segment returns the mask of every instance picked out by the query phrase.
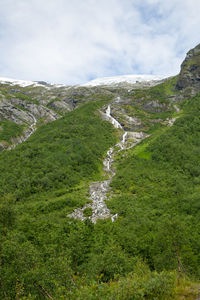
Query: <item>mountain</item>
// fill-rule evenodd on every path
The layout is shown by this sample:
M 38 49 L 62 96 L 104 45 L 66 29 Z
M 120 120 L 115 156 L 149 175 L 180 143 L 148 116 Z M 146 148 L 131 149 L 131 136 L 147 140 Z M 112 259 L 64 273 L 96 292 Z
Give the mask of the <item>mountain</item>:
M 170 78 L 146 81 L 132 76 L 132 82 L 128 81 L 126 76 L 122 78 L 98 80 L 85 86 L 66 86 L 54 85 L 42 82 L 24 82 L 6 79 L 0 81 L 0 139 L 1 143 L 0 168 L 0 299 L 191 299 L 199 299 L 200 263 L 199 208 L 200 176 L 200 113 L 200 87 L 198 83 L 200 63 L 197 62 L 200 55 L 198 46 L 190 51 L 182 65 L 180 74 Z
M 102 80 L 97 80 L 82 86 L 72 86 L 56 85 L 40 82 L 27 81 L 4 78 L 0 78 L 0 113 L 1 127 L 5 132 L 0 134 L 0 150 L 9 149 L 24 141 L 34 132 L 37 127 L 42 125 L 43 123 L 50 122 L 59 118 L 67 112 L 72 110 L 83 102 L 92 100 L 97 94 L 113 96 L 119 97 L 121 93 L 129 91 L 133 88 L 149 87 L 164 81 L 151 80 L 159 77 L 148 75 L 142 76 L 130 75 L 128 76 L 111 78 Z M 105 88 L 99 87 L 97 86 L 104 82 Z M 130 84 L 132 82 L 135 84 Z

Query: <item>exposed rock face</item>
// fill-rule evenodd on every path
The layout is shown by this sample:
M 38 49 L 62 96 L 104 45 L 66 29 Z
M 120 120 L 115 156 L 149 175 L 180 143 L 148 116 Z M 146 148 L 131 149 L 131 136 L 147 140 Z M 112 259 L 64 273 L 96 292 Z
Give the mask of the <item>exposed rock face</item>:
M 156 112 L 166 111 L 168 109 L 168 105 L 160 103 L 158 102 L 160 101 L 155 100 L 154 101 L 146 102 L 148 103 L 144 104 L 144 110 Z
M 52 103 L 51 102 L 50 107 L 56 111 L 61 111 L 66 112 L 71 110 L 71 109 L 70 105 L 66 103 L 63 101 L 56 101 Z
M 181 66 L 181 70 L 179 76 L 176 86 L 176 89 L 184 92 L 185 96 L 193 96 L 198 92 L 200 91 L 200 44 L 198 45 L 187 53 L 186 57 Z

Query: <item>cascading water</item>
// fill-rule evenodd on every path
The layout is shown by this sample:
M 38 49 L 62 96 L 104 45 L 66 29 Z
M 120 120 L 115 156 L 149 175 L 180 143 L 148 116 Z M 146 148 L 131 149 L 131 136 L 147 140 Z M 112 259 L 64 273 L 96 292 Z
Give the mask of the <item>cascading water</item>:
M 30 127 L 30 132 L 27 136 L 25 140 L 27 140 L 36 129 L 35 126 L 37 122 L 37 121 L 34 115 L 31 114 L 32 118 L 33 118 L 33 122 Z
M 109 104 L 108 107 L 106 111 L 106 115 L 109 120 L 113 125 L 116 129 L 117 128 L 123 129 L 121 125 L 115 118 L 111 116 L 111 107 Z
M 122 142 L 124 144 L 126 140 L 127 134 L 127 133 L 126 131 L 123 135 Z
M 109 116 L 110 116 L 111 108 L 109 104 L 106 110 L 106 115 Z
M 114 147 L 111 147 L 107 152 L 106 158 L 103 160 L 104 170 L 108 173 L 109 177 L 108 180 L 90 183 L 90 197 L 92 200 L 92 204 L 87 204 L 82 208 L 75 209 L 72 213 L 67 216 L 85 221 L 86 217 L 84 215 L 84 210 L 89 207 L 92 208 L 92 215 L 89 217 L 93 223 L 96 223 L 97 219 L 104 219 L 110 217 L 113 222 L 117 218 L 117 214 L 113 216 L 105 203 L 105 201 L 107 198 L 106 194 L 110 191 L 110 185 L 111 181 L 115 174 L 114 170 L 112 169 L 112 165 L 114 153 Z M 111 107 L 109 104 L 106 110 L 106 116 L 108 120 L 112 123 L 115 128 L 119 128 L 123 130 L 121 125 L 115 118 L 111 116 Z M 122 149 L 120 150 L 124 149 L 124 145 L 126 141 L 127 136 L 127 132 L 123 133 L 122 141 L 115 145 L 118 146 Z
M 92 214 L 89 218 L 94 224 L 99 219 L 105 219 L 110 217 L 113 222 L 119 215 L 112 215 L 105 202 L 107 198 L 107 194 L 110 190 L 110 184 L 112 179 L 115 175 L 115 171 L 112 167 L 113 159 L 115 151 L 114 150 L 116 145 L 119 149 L 118 151 L 125 149 L 129 149 L 133 147 L 140 141 L 148 136 L 147 134 L 136 132 L 131 133 L 135 140 L 131 147 L 125 147 L 125 142 L 126 144 L 128 132 L 124 132 L 121 141 L 107 151 L 107 154 L 103 162 L 104 167 L 104 171 L 108 174 L 109 178 L 108 180 L 95 182 L 90 183 L 89 191 L 90 193 L 90 198 L 92 201 L 92 203 L 87 204 L 82 208 L 75 209 L 72 213 L 67 216 L 84 221 L 86 218 L 84 215 L 84 211 L 87 207 L 92 209 Z M 119 122 L 111 115 L 111 107 L 109 104 L 106 110 L 106 113 L 101 112 L 103 119 L 108 121 L 113 124 L 114 128 L 119 128 L 123 130 L 123 128 Z

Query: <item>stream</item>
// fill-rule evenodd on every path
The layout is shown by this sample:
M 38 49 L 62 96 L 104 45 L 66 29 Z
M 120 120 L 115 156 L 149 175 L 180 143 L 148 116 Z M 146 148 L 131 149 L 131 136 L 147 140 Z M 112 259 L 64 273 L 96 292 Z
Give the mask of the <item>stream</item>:
M 112 222 L 119 216 L 116 214 L 112 215 L 105 202 L 107 199 L 107 194 L 110 190 L 110 184 L 112 179 L 115 175 L 115 172 L 112 166 L 114 155 L 114 149 L 117 145 L 120 149 L 119 151 L 124 150 L 128 132 L 124 132 L 121 141 L 107 151 L 107 154 L 103 162 L 104 167 L 104 171 L 108 174 L 108 179 L 103 181 L 92 182 L 89 186 L 90 198 L 92 201 L 92 203 L 86 204 L 84 207 L 75 209 L 72 213 L 67 216 L 84 221 L 88 218 L 84 215 L 84 211 L 87 207 L 92 209 L 92 214 L 88 217 L 94 224 L 99 219 L 105 219 L 111 217 Z M 121 125 L 111 114 L 111 107 L 112 106 L 108 105 L 105 115 L 107 120 L 112 123 L 115 128 L 119 128 L 123 130 Z

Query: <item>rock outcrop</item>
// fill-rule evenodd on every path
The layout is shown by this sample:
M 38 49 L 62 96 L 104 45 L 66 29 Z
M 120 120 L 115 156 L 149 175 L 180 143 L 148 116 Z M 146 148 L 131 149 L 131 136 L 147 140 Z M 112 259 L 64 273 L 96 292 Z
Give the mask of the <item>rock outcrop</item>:
M 181 69 L 176 86 L 176 90 L 181 91 L 186 96 L 193 96 L 198 92 L 200 91 L 200 44 L 194 48 L 189 51 L 186 56 L 186 57 L 181 66 Z

